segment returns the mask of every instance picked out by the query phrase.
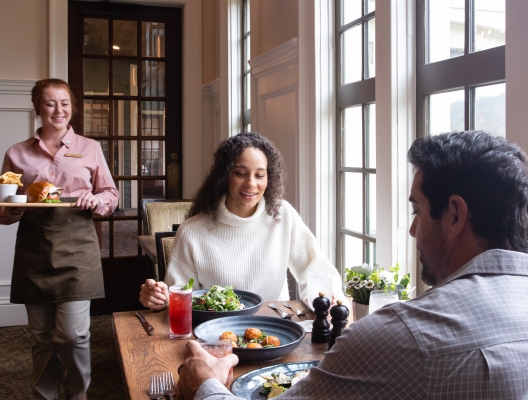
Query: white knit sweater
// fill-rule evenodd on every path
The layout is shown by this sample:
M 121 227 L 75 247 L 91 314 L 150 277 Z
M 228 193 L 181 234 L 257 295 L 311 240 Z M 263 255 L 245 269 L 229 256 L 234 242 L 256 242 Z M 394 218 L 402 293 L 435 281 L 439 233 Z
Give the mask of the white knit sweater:
M 249 291 L 260 294 L 265 301 L 288 300 L 289 296 L 286 275 L 288 267 L 298 283 L 301 299 L 306 299 L 306 277 L 308 269 L 315 269 L 327 272 L 333 279 L 333 290 L 340 298 L 342 294 L 341 279 L 336 269 L 321 252 L 315 238 L 296 211 L 287 201 L 283 200 L 280 210 L 280 221 L 277 222 L 265 212 L 265 201 L 262 197 L 256 211 L 251 217 L 241 218 L 231 213 L 225 206 L 225 198 L 220 201 L 217 221 L 201 213 L 183 222 L 178 229 L 166 274 L 165 281 L 167 285 L 186 284 L 191 277 L 195 279 L 194 290 L 209 288 L 213 285 L 232 286 L 236 289 Z

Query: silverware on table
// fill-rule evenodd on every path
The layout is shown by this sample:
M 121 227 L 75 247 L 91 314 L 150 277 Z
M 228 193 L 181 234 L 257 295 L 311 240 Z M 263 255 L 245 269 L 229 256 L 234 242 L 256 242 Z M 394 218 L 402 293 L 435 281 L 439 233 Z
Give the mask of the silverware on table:
M 281 314 L 281 318 L 286 319 L 292 319 L 290 318 L 294 316 L 294 314 L 285 312 L 279 308 L 273 303 L 271 303 L 267 306 L 277 311 Z
M 160 400 L 164 400 L 164 396 L 162 386 L 161 377 L 158 375 L 152 375 L 150 381 L 150 389 L 149 393 L 150 399 Z
M 154 333 L 154 329 L 152 325 L 147 321 L 142 312 L 135 312 L 135 314 L 141 322 L 148 335 L 153 335 Z
M 302 311 L 294 307 L 287 303 L 284 303 L 281 305 L 290 309 L 295 312 L 298 317 L 306 317 L 310 310 L 306 309 L 302 310 Z
M 175 388 L 175 383 L 173 377 L 172 372 L 163 372 L 162 377 L 162 381 L 163 391 L 164 395 L 169 396 L 170 400 L 174 400 Z

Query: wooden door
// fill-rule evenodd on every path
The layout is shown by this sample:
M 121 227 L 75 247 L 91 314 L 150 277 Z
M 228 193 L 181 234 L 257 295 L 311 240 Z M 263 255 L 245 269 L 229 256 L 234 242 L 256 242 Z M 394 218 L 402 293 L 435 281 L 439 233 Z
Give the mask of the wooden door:
M 113 215 L 95 220 L 100 241 L 107 299 L 92 301 L 92 313 L 102 313 L 139 308 L 138 296 L 139 286 L 151 272 L 146 267 L 136 237 L 142 233 L 142 201 L 152 199 L 181 198 L 182 126 L 182 9 L 108 3 L 75 1 L 69 0 L 68 33 L 69 83 L 77 100 L 77 112 L 71 123 L 76 133 L 99 141 L 119 192 L 119 204 Z M 171 173 L 169 180 L 167 171 L 178 171 L 179 177 Z

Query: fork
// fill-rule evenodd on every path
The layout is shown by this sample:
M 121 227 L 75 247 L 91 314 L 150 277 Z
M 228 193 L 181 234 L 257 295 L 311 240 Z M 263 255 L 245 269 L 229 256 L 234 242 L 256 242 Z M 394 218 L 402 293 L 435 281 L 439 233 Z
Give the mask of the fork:
M 162 381 L 163 391 L 164 395 L 169 396 L 170 400 L 174 400 L 175 389 L 174 388 L 174 381 L 173 377 L 172 372 L 163 372 L 162 377 Z
M 281 314 L 281 318 L 284 319 L 290 319 L 295 315 L 291 313 L 289 314 L 278 308 L 275 304 L 271 303 L 267 306 L 277 311 Z
M 309 310 L 307 309 L 302 310 L 302 311 L 292 306 L 287 303 L 283 303 L 282 305 L 294 311 L 298 317 L 306 317 L 309 312 Z
M 163 400 L 164 396 L 162 386 L 161 377 L 158 375 L 152 375 L 150 381 L 150 391 L 149 393 L 150 399 Z

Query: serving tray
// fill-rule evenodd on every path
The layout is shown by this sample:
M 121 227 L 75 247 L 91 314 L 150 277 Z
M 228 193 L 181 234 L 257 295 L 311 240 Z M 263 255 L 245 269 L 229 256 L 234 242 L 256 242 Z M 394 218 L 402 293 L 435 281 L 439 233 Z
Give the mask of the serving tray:
M 55 203 L 26 203 L 4 202 L 0 202 L 0 207 L 14 207 L 18 208 L 23 207 L 29 208 L 46 207 L 66 207 L 70 208 L 72 207 L 76 207 L 76 203 L 67 202 Z

